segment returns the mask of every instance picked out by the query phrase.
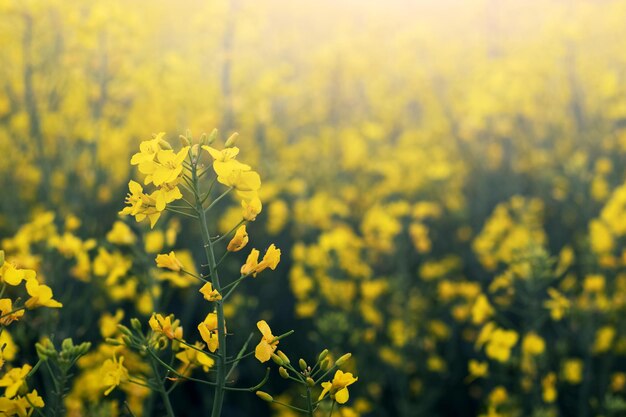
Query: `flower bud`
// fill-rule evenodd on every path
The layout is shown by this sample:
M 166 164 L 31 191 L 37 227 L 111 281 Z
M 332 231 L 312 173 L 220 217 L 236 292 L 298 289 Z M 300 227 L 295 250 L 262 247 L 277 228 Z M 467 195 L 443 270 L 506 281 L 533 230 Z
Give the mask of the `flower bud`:
M 313 387 L 315 384 L 314 380 L 310 377 L 307 377 L 306 380 L 307 385 L 311 387 Z
M 235 132 L 226 140 L 225 145 L 226 148 L 234 146 L 235 142 L 239 135 L 237 132 Z
M 61 347 L 63 351 L 70 351 L 74 346 L 73 342 L 71 338 L 67 338 L 62 341 Z
M 318 362 L 320 362 L 324 360 L 327 356 L 329 352 L 328 349 L 324 349 L 319 355 L 318 358 Z
M 160 140 L 159 141 L 159 145 L 162 149 L 167 150 L 172 150 L 172 146 L 166 141 L 162 139 Z
M 123 345 L 123 343 L 117 339 L 113 338 L 106 338 L 105 341 L 108 344 L 114 346 L 119 346 Z
M 140 332 L 142 331 L 142 326 L 140 321 L 136 318 L 131 318 L 130 322 L 133 329 L 134 329 Z
M 117 327 L 120 333 L 130 337 L 132 334 L 131 330 L 127 327 L 123 325 L 119 324 L 118 323 Z
M 321 370 L 325 371 L 329 369 L 330 365 L 330 360 L 331 359 L 327 358 L 323 360 L 320 365 Z
M 351 353 L 346 353 L 338 359 L 337 360 L 335 363 L 335 365 L 339 367 L 340 366 L 344 364 L 351 356 Z
M 269 394 L 263 391 L 256 391 L 256 395 L 261 399 L 264 401 L 269 402 L 273 402 L 273 397 Z
M 277 354 L 285 364 L 290 364 L 290 361 L 286 354 L 280 350 L 279 350 L 276 352 Z
M 191 144 L 191 143 L 187 137 L 183 135 L 179 135 L 179 137 L 181 144 L 183 147 L 192 145 Z
M 213 130 L 208 137 L 206 145 L 211 145 L 217 138 L 219 133 L 217 129 L 213 129 Z
M 282 359 L 276 354 L 272 353 L 271 357 L 274 362 L 278 365 L 280 366 L 284 365 L 284 363 Z
M 306 370 L 308 365 L 304 359 L 300 358 L 298 363 L 302 371 Z
M 0 267 L 2 267 L 5 261 L 5 254 L 3 250 L 0 250 Z

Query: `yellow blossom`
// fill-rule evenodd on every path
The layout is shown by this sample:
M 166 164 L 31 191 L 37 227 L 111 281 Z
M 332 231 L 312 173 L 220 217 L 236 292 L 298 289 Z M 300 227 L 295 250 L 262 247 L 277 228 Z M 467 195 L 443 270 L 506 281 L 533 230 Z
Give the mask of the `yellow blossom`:
M 257 322 L 257 326 L 262 334 L 262 338 L 258 345 L 256 346 L 255 351 L 255 356 L 261 363 L 265 363 L 271 358 L 271 354 L 275 351 L 279 342 L 278 340 L 274 340 L 275 338 L 271 331 L 269 326 L 264 320 L 260 320 L 262 321 Z
M 485 349 L 487 356 L 501 362 L 506 362 L 509 360 L 512 347 L 518 342 L 518 334 L 512 330 L 507 330 L 496 328 L 491 335 Z
M 155 259 L 157 267 L 169 269 L 176 272 L 180 271 L 184 268 L 182 263 L 178 260 L 173 250 L 168 254 L 161 254 L 157 255 L 156 259 Z
M 100 379 L 102 386 L 107 388 L 104 393 L 105 397 L 116 387 L 128 380 L 128 370 L 123 366 L 124 357 L 120 357 L 119 362 L 115 356 L 111 359 L 106 359 L 100 369 Z
M 549 293 L 550 299 L 544 302 L 544 307 L 550 310 L 550 314 L 552 319 L 556 321 L 560 321 L 564 316 L 565 312 L 569 309 L 570 305 L 570 301 L 561 294 L 560 292 L 553 288 L 548 288 L 547 292 Z
M 0 314 L 3 318 L 0 318 L 0 325 L 4 326 L 8 326 L 10 324 L 14 321 L 18 320 L 24 315 L 24 311 L 25 310 L 21 309 L 17 311 L 13 311 L 13 304 L 11 299 L 7 298 L 2 298 L 4 299 L 0 299 Z
M 183 328 L 179 324 L 179 320 L 173 320 L 173 314 L 165 317 L 163 315 L 154 313 L 149 320 L 149 325 L 155 333 L 159 333 L 164 335 L 170 339 L 183 339 Z
M 52 308 L 58 308 L 63 307 L 61 303 L 53 299 L 52 300 L 53 294 L 51 288 L 46 285 L 39 283 L 36 278 L 29 278 L 26 283 L 26 289 L 30 297 L 25 303 L 25 305 L 29 310 L 40 306 Z
M 556 383 L 556 375 L 553 371 L 544 377 L 541 382 L 543 389 L 543 398 L 544 402 L 548 403 L 552 403 L 556 400 L 557 396 Z
M 243 218 L 248 221 L 255 221 L 256 217 L 262 210 L 262 204 L 259 198 L 253 198 L 249 200 L 242 200 L 241 202 L 243 213 Z
M 196 342 L 193 348 L 185 344 L 181 344 L 181 351 L 176 354 L 176 358 L 186 365 L 191 366 L 198 366 L 202 367 L 205 372 L 208 372 L 210 368 L 214 366 L 215 361 L 205 353 L 201 352 L 204 346 L 201 342 Z
M 198 329 L 202 338 L 207 345 L 210 352 L 214 352 L 219 348 L 218 329 L 217 313 L 209 313 L 206 317 L 203 322 L 198 325 Z
M 107 233 L 106 237 L 107 241 L 117 245 L 131 245 L 135 243 L 136 237 L 128 225 L 121 221 L 116 221 L 113 225 L 112 229 Z
M 349 398 L 348 386 L 352 384 L 358 380 L 358 378 L 353 376 L 352 373 L 345 373 L 341 370 L 337 370 L 332 381 L 333 382 L 323 382 L 322 385 L 323 389 L 317 401 L 324 399 L 326 395 L 330 393 L 330 397 L 340 404 L 345 404 Z
M 216 290 L 215 290 L 210 282 L 208 282 L 203 285 L 199 291 L 203 295 L 206 300 L 214 302 L 222 299 L 222 295 Z
M 229 243 L 227 247 L 227 251 L 236 252 L 242 249 L 247 245 L 249 238 L 246 229 L 246 225 L 241 225 L 237 230 L 234 236 Z
M 579 359 L 567 359 L 563 365 L 562 371 L 563 379 L 567 382 L 571 384 L 578 384 L 582 381 L 583 375 L 583 361 Z
M 14 398 L 20 388 L 26 381 L 26 377 L 32 368 L 30 365 L 24 365 L 23 367 L 19 367 L 13 368 L 4 374 L 0 380 L 0 387 L 6 387 L 4 396 L 10 399 L 10 398 Z
M 112 315 L 108 313 L 104 313 L 100 318 L 99 323 L 100 330 L 102 337 L 106 338 L 111 337 L 117 332 L 117 325 L 120 323 L 124 316 L 124 310 L 120 309 L 117 309 L 115 315 Z
M 524 338 L 522 342 L 522 352 L 532 356 L 536 356 L 540 355 L 544 352 L 545 348 L 545 344 L 544 340 L 540 336 L 533 332 L 529 332 Z

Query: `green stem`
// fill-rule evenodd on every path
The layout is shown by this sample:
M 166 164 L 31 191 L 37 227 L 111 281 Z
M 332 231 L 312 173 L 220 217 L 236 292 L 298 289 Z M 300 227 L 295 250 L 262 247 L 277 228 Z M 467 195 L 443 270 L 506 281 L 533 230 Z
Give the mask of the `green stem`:
M 200 205 L 200 207 L 203 211 L 203 213 L 207 213 L 212 208 L 222 199 L 234 188 L 230 187 L 220 195 L 213 200 L 210 205 L 205 208 L 207 209 L 202 209 Z M 197 202 L 200 203 L 199 199 Z M 207 235 L 208 233 L 208 228 L 207 230 Z M 211 252 L 213 251 L 211 247 Z M 200 213 L 198 213 L 200 217 Z M 206 220 L 205 218 L 205 222 L 206 224 Z
M 313 406 L 312 402 L 310 386 L 307 383 L 306 390 L 307 410 L 307 414 L 309 417 L 313 417 Z
M 226 336 L 225 321 L 223 305 L 223 299 L 216 302 L 216 310 L 218 326 L 218 357 L 216 361 L 217 369 L 217 374 L 216 379 L 217 385 L 215 391 L 211 417 L 218 417 L 221 415 L 223 400 L 224 400 L 226 372 L 225 366 L 226 351 Z M 196 210 L 201 226 L 200 230 L 202 237 L 205 253 L 209 267 L 213 288 L 221 293 L 222 291 L 217 270 L 215 255 L 208 227 L 206 215 L 210 208 L 228 193 L 233 188 L 229 188 L 227 191 L 215 199 L 205 210 L 199 197 L 197 192 L 195 193 L 196 199 Z M 198 190 L 197 166 L 192 171 L 194 189 Z
M 175 417 L 175 415 L 170 401 L 169 396 L 165 388 L 163 380 L 159 373 L 158 368 L 154 360 L 156 357 L 151 350 L 147 351 L 151 353 L 150 358 L 150 363 L 154 373 L 156 383 L 158 387 L 157 391 L 159 392 L 163 401 L 168 417 Z M 164 364 L 160 359 L 159 360 L 160 364 Z

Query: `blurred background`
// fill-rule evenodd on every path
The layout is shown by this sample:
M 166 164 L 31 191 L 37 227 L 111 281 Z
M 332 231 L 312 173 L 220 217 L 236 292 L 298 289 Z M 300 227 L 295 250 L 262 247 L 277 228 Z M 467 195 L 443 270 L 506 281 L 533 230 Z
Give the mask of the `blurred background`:
M 218 127 L 225 138 L 237 130 L 242 159 L 261 173 L 263 212 L 248 228 L 257 249 L 274 242 L 284 253 L 278 269 L 247 284 L 229 309 L 229 327 L 246 329 L 232 337 L 245 339 L 259 316 L 271 322 L 276 334 L 296 329 L 285 345 L 286 353 L 310 358 L 327 346 L 333 353 L 353 352 L 351 368 L 359 377 L 348 402 L 335 416 L 626 416 L 626 185 L 626 1 L 600 0 L 413 0 L 264 1 L 238 0 L 0 0 L 0 234 L 3 248 L 22 266 L 38 269 L 64 306 L 60 313 L 43 315 L 10 338 L 19 351 L 17 362 L 34 357 L 32 345 L 43 334 L 93 341 L 93 355 L 83 362 L 67 401 L 69 416 L 125 415 L 124 399 L 145 415 L 159 415 L 144 394 L 131 386 L 108 397 L 90 386 L 102 357 L 106 323 L 148 316 L 158 308 L 178 315 L 191 333 L 204 314 L 188 281 L 162 276 L 160 306 L 148 299 L 143 274 L 154 267 L 154 255 L 174 249 L 201 263 L 199 233 L 183 220 L 164 217 L 154 230 L 125 219 L 133 235 L 130 247 L 114 232 L 129 180 L 139 175 L 128 162 L 140 143 L 162 130 L 173 144 L 181 133 L 198 137 Z M 268 407 L 256 398 L 228 394 L 225 416 L 292 416 L 292 412 Z M 182 416 L 201 416 L 211 399 L 200 387 L 190 385 L 173 396 Z M 229 202 L 214 223 L 223 233 L 238 222 L 241 208 Z M 256 362 L 240 370 L 241 384 L 258 382 L 265 370 Z M 287 399 L 296 395 L 274 374 L 266 390 Z M 224 267 L 236 274 L 245 257 L 233 256 Z

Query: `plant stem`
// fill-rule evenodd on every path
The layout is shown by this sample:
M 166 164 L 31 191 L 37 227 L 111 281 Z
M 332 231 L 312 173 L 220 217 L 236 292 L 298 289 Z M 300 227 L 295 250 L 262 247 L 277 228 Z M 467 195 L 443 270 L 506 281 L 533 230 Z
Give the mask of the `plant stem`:
M 154 373 L 156 383 L 158 387 L 158 391 L 162 398 L 168 417 L 175 417 L 175 415 L 167 392 L 164 385 L 163 380 L 158 372 L 158 368 L 154 359 L 154 356 L 150 355 L 150 363 Z
M 226 373 L 225 365 L 226 353 L 226 343 L 225 322 L 223 304 L 223 299 L 216 302 L 216 310 L 218 326 L 218 356 L 216 361 L 217 369 L 216 381 L 217 385 L 215 391 L 211 417 L 220 417 L 224 398 Z M 202 201 L 198 195 L 198 186 L 197 167 L 195 164 L 192 171 L 193 184 L 196 191 L 195 195 L 196 201 L 196 210 L 201 226 L 200 231 L 202 236 L 203 244 L 209 268 L 213 288 L 221 293 L 221 287 L 217 270 L 217 265 L 215 255 L 207 222 L 206 214 L 211 207 L 224 196 L 228 193 L 229 189 L 219 197 L 205 210 L 202 205 Z

